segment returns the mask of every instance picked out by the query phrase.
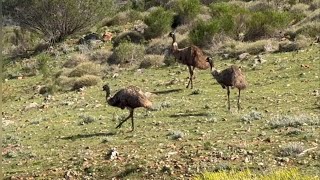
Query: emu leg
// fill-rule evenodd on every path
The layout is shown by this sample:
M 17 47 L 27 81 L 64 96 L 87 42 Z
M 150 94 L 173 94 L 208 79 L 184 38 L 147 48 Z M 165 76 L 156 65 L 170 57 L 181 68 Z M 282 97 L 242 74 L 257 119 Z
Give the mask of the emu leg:
M 241 90 L 239 88 L 238 101 L 237 105 L 238 107 L 238 112 L 241 108 L 240 103 L 240 94 Z
M 133 108 L 131 113 L 132 113 L 131 119 L 132 123 L 132 131 L 134 131 L 134 122 L 133 111 L 134 111 Z
M 131 117 L 133 117 L 133 109 L 130 109 L 130 113 L 128 117 L 127 117 L 119 123 L 116 127 L 116 128 L 120 128 L 125 121 L 126 121 Z
M 230 88 L 231 87 L 227 86 L 227 93 L 228 107 L 229 112 L 230 110 L 230 97 L 229 99 L 230 93 Z
M 193 88 L 193 84 L 192 80 L 193 76 L 193 71 L 191 67 L 192 66 L 188 66 L 190 77 L 189 75 L 189 80 L 188 84 L 186 88 L 188 88 L 191 83 L 191 90 Z

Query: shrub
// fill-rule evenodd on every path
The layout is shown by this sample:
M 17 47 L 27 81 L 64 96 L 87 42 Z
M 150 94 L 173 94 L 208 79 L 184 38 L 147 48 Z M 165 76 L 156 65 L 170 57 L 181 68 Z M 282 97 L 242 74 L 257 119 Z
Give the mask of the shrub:
M 114 38 L 113 42 L 113 46 L 115 47 L 119 46 L 120 43 L 123 42 L 127 41 L 128 42 L 139 44 L 143 42 L 144 40 L 144 36 L 138 32 L 134 31 L 128 31 L 130 32 L 125 32 L 120 34 L 116 37 Z
M 216 21 L 207 22 L 200 20 L 191 31 L 189 34 L 189 37 L 192 43 L 198 46 L 205 46 L 211 43 L 214 34 L 218 32 L 220 28 Z
M 201 4 L 199 0 L 178 0 L 178 1 L 175 7 L 174 8 L 175 10 L 178 14 L 183 24 L 188 23 L 196 17 L 200 12 L 201 8 Z
M 120 64 L 133 63 L 136 61 L 142 60 L 144 56 L 145 52 L 145 49 L 143 45 L 139 44 L 135 44 L 128 42 L 121 42 L 118 47 L 115 48 L 114 52 L 114 56 L 111 62 L 109 60 L 109 63 L 114 64 Z
M 84 75 L 95 75 L 97 76 L 101 74 L 102 69 L 100 65 L 92 62 L 84 62 L 75 67 L 68 75 L 70 77 L 80 77 Z
M 263 37 L 270 37 L 276 30 L 281 29 L 282 29 L 288 26 L 289 24 L 293 19 L 291 14 L 287 12 L 281 12 L 266 10 L 267 11 L 256 12 L 251 15 L 251 19 L 249 23 L 248 24 L 248 28 L 246 33 L 245 34 L 245 40 L 256 40 Z
M 299 154 L 303 152 L 305 148 L 304 147 L 302 143 L 293 142 L 295 143 L 290 143 L 282 147 L 281 148 L 279 152 L 279 155 L 285 157 L 290 156 L 294 156 Z
M 141 20 L 143 19 L 143 15 L 138 11 L 132 10 L 126 10 L 128 11 L 121 12 L 116 15 L 104 25 L 109 26 L 117 26 L 126 25 L 128 23 L 133 22 L 137 20 Z
M 77 90 L 84 87 L 93 86 L 98 84 L 101 80 L 101 78 L 97 76 L 93 75 L 85 75 L 83 76 L 75 79 L 72 89 L 73 90 Z
M 239 33 L 241 33 L 245 32 L 247 24 L 249 20 L 250 14 L 247 10 L 235 4 L 223 3 L 214 3 L 210 5 L 211 16 L 215 18 L 217 22 L 215 23 L 219 24 L 220 30 L 220 31 L 225 33 L 235 38 L 237 37 Z
M 165 50 L 167 49 L 169 44 L 171 44 L 171 39 L 167 38 L 158 38 L 154 39 L 151 39 L 146 48 L 146 53 L 149 54 L 153 54 L 160 55 L 164 54 Z
M 319 35 L 320 33 L 320 22 L 308 22 L 310 23 L 305 23 L 298 27 L 296 31 L 296 34 L 300 34 L 312 37 L 315 37 Z
M 108 50 L 103 49 L 99 49 L 101 50 L 98 50 L 94 52 L 93 52 L 88 56 L 90 56 L 90 60 L 91 60 L 98 63 L 106 63 L 108 59 L 112 54 L 112 52 Z
M 76 53 L 78 54 L 73 54 L 69 57 L 68 57 L 67 61 L 63 64 L 63 67 L 68 68 L 73 68 L 82 63 L 86 61 L 88 61 L 88 57 L 84 54 L 80 54 Z
M 48 78 L 50 74 L 50 68 L 48 62 L 50 61 L 50 57 L 46 54 L 41 54 L 43 55 L 39 55 L 37 58 L 38 68 L 39 71 L 42 75 L 44 79 Z
M 46 39 L 52 42 L 60 42 L 68 36 L 78 32 L 93 25 L 97 22 L 103 17 L 107 15 L 112 12 L 113 1 L 109 0 L 72 0 L 68 1 L 60 0 L 44 1 L 32 0 L 28 1 L 18 0 L 11 1 L 12 9 L 8 12 L 15 22 L 19 23 L 23 27 L 40 34 Z
M 173 14 L 170 12 L 161 7 L 158 8 L 150 13 L 149 16 L 146 17 L 144 21 L 147 26 L 148 24 L 148 28 L 146 30 L 145 35 L 147 39 L 149 39 L 157 37 L 162 35 L 170 30 L 172 22 L 173 22 Z
M 273 117 L 269 123 L 269 124 L 273 130 L 274 128 L 289 127 L 296 127 L 301 126 L 305 124 L 310 125 L 319 125 L 320 123 L 320 121 L 319 116 L 309 116 L 305 115 L 293 116 L 280 116 Z
M 141 62 L 139 68 L 144 68 L 157 67 L 162 65 L 163 63 L 163 56 L 157 55 L 148 55 L 146 56 L 145 56 L 144 60 Z

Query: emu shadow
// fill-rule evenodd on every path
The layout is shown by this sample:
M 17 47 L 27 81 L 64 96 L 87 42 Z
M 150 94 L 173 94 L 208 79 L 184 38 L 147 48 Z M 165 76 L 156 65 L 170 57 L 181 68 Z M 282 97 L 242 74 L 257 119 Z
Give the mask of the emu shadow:
M 178 92 L 182 91 L 182 89 L 169 89 L 171 90 L 157 91 L 152 92 L 150 93 L 157 94 L 167 94 L 171 93 Z
M 177 113 L 179 114 L 175 114 L 168 116 L 173 118 L 180 117 L 184 117 L 195 116 L 199 117 L 200 116 L 209 116 L 209 114 L 207 113 Z
M 77 139 L 88 138 L 92 137 L 105 136 L 112 136 L 116 134 L 117 133 L 110 132 L 108 133 L 101 133 L 85 134 L 80 134 L 64 137 L 63 137 L 59 139 L 69 140 L 73 140 L 73 141 Z

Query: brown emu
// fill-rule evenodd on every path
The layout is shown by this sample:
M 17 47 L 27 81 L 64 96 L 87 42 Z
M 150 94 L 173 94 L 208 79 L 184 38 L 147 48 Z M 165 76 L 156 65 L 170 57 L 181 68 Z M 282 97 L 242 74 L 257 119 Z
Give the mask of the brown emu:
M 134 129 L 134 119 L 133 115 L 135 107 L 136 108 L 143 107 L 148 109 L 152 109 L 152 103 L 141 89 L 135 86 L 129 86 L 120 90 L 112 97 L 110 97 L 110 88 L 107 84 L 103 86 L 103 91 L 106 91 L 106 99 L 108 104 L 112 106 L 121 108 L 122 109 L 127 108 L 130 112 L 129 116 L 127 117 L 118 124 L 116 128 L 120 128 L 124 122 L 128 120 L 131 116 L 132 126 L 132 132 Z
M 193 87 L 193 83 L 192 78 L 193 80 L 194 69 L 197 68 L 203 70 L 208 69 L 210 66 L 206 59 L 209 56 L 205 56 L 202 50 L 198 47 L 193 45 L 182 49 L 179 49 L 176 40 L 175 33 L 171 31 L 169 35 L 173 40 L 171 48 L 171 51 L 174 56 L 179 62 L 188 66 L 189 72 L 190 73 L 189 80 L 188 84 L 186 88 L 188 88 L 190 84 L 191 86 L 191 90 Z
M 211 73 L 212 75 L 222 87 L 224 90 L 226 87 L 227 91 L 228 105 L 228 109 L 230 112 L 230 101 L 229 97 L 230 93 L 230 87 L 233 88 L 237 88 L 239 92 L 238 95 L 238 103 L 237 101 L 238 110 L 240 110 L 240 92 L 247 87 L 247 83 L 245 79 L 245 76 L 239 67 L 233 65 L 228 68 L 223 70 L 224 71 L 219 72 L 214 66 L 212 58 L 208 57 L 207 60 L 208 63 L 209 61 L 211 68 Z

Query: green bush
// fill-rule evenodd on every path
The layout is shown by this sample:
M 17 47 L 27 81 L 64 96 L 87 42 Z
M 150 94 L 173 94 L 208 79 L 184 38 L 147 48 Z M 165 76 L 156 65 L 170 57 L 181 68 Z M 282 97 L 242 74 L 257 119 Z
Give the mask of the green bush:
M 143 45 L 139 44 L 135 44 L 128 42 L 123 42 L 119 44 L 119 46 L 115 48 L 113 56 L 112 62 L 109 61 L 109 63 L 114 64 L 120 64 L 133 63 L 142 60 L 145 54 L 145 48 Z
M 201 7 L 201 2 L 198 0 L 178 0 L 176 7 L 174 8 L 175 10 L 178 14 L 183 24 L 188 23 L 192 20 L 200 13 Z
M 289 24 L 293 19 L 293 17 L 291 13 L 287 12 L 282 12 L 266 10 L 267 11 L 263 11 L 257 12 L 252 13 L 250 22 L 248 24 L 248 28 L 246 33 L 245 34 L 245 40 L 256 40 L 263 37 L 270 37 L 275 31 L 279 29 L 283 29 L 289 25 Z
M 204 46 L 209 45 L 215 33 L 219 32 L 220 29 L 218 21 L 211 21 L 207 22 L 200 20 L 191 31 L 189 34 L 189 37 L 192 43 L 198 46 Z
M 238 5 L 227 3 L 221 2 L 223 3 L 214 3 L 210 4 L 210 10 L 211 16 L 215 18 L 215 23 L 218 24 L 220 30 L 219 31 L 224 33 L 234 38 L 236 38 L 237 37 L 239 33 L 243 33 L 245 31 L 246 25 L 249 21 L 250 17 L 250 15 L 249 11 L 243 8 L 238 6 Z
M 102 70 L 101 66 L 98 64 L 91 62 L 84 62 L 75 67 L 68 75 L 68 77 L 80 77 L 84 75 L 95 75 L 97 76 L 101 74 Z
M 42 75 L 44 79 L 48 78 L 50 75 L 50 68 L 48 62 L 50 61 L 50 57 L 46 54 L 42 54 L 37 57 L 38 69 L 39 71 Z
M 170 30 L 172 22 L 173 22 L 173 15 L 170 11 L 166 11 L 164 8 L 160 7 L 150 13 L 149 16 L 146 17 L 144 21 L 148 27 L 146 30 L 145 35 L 147 39 L 149 39 L 157 37 L 162 35 Z

